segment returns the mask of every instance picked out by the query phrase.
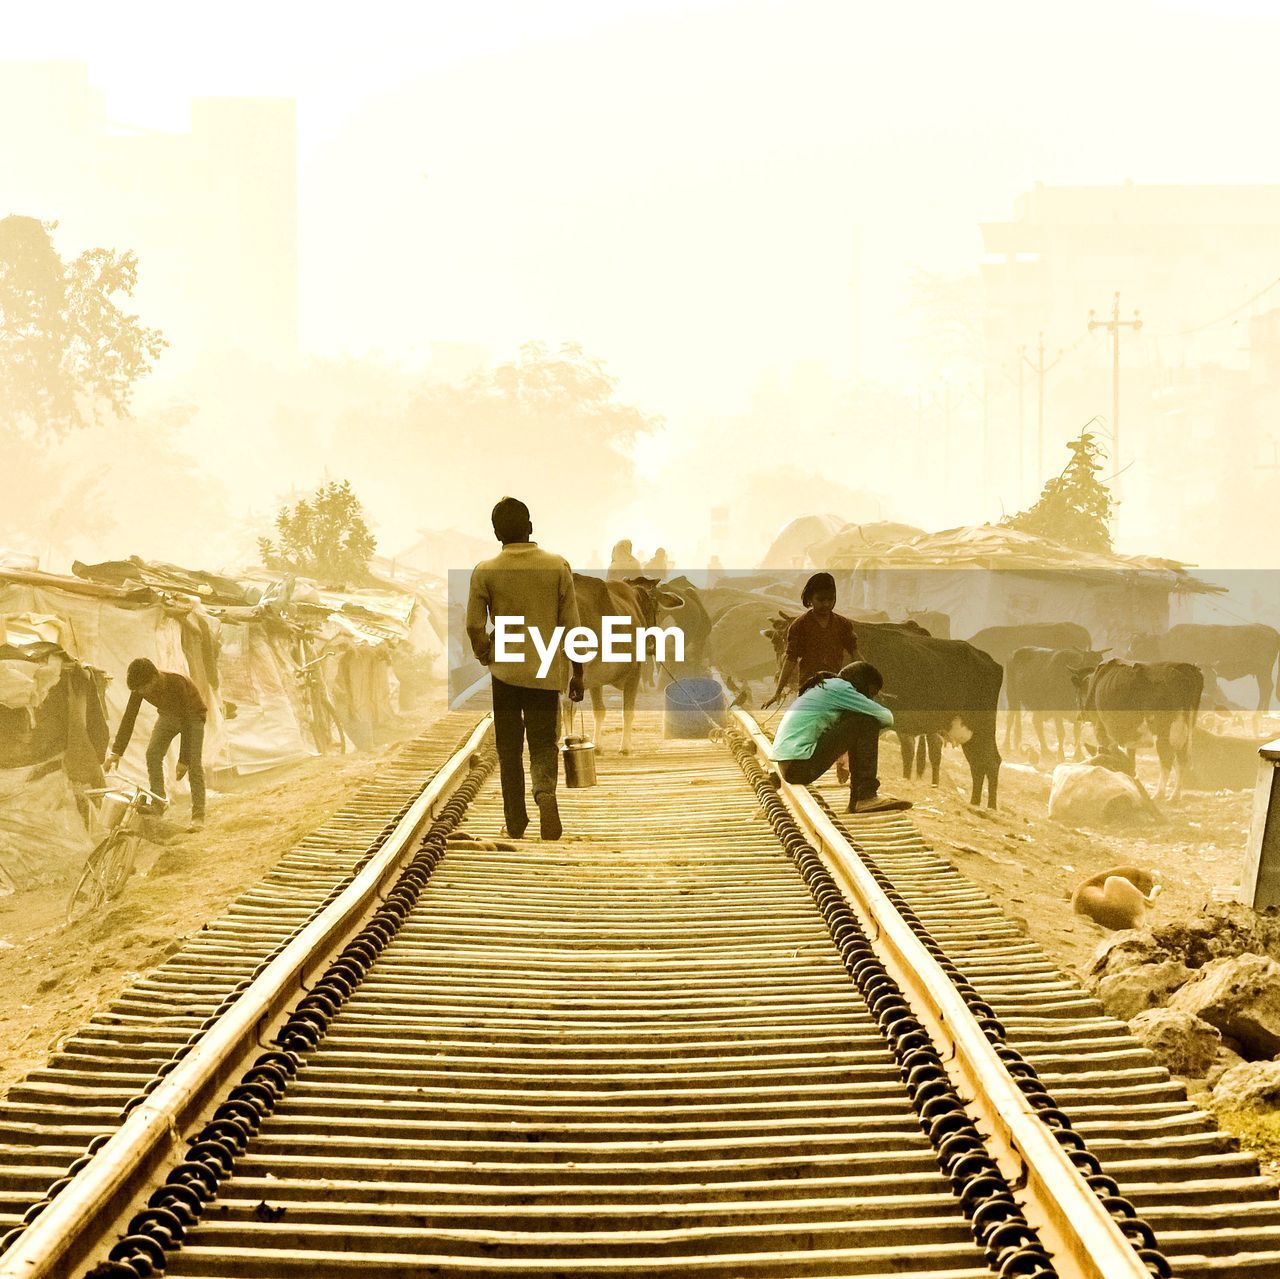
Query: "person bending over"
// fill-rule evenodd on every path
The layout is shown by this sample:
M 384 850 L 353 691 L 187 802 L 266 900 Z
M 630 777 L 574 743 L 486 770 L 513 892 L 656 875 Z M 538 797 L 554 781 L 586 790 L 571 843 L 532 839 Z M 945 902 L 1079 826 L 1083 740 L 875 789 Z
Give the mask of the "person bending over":
M 801 601 L 807 611 L 794 619 L 788 630 L 784 658 L 774 694 L 764 703 L 762 710 L 780 701 L 796 677 L 805 686 L 820 672 L 838 670 L 845 662 L 858 660 L 857 640 L 852 621 L 834 611 L 837 595 L 834 577 L 828 572 L 817 572 L 810 577 L 802 590 Z
M 875 699 L 884 685 L 879 670 L 863 660 L 843 666 L 838 675 L 820 671 L 802 686 L 797 700 L 786 711 L 776 733 L 772 756 L 782 777 L 788 783 L 808 785 L 820 778 L 840 757 L 847 754 L 850 768 L 850 797 L 848 811 L 857 814 L 900 811 L 911 807 L 911 801 L 880 795 L 877 771 L 879 732 L 893 726 L 893 714 Z
M 137 658 L 128 665 L 126 677 L 130 698 L 106 762 L 107 772 L 115 767 L 128 747 L 142 701 L 147 701 L 156 707 L 158 714 L 146 752 L 149 788 L 158 797 L 165 798 L 164 758 L 175 736 L 181 738 L 177 776 L 179 780 L 189 774 L 191 802 L 191 830 L 197 829 L 204 824 L 206 797 L 202 755 L 207 709 L 198 689 L 187 676 L 176 672 L 162 672 L 147 658 Z

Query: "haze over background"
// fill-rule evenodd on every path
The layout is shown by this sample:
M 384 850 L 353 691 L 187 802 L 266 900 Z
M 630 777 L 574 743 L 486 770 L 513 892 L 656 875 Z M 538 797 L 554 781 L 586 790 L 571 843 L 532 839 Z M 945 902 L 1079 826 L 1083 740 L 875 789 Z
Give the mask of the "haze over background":
M 525 493 L 548 538 L 582 559 L 621 536 L 690 556 L 753 563 L 783 517 L 830 509 L 849 518 L 896 518 L 931 527 L 987 520 L 1029 504 L 1089 416 L 1110 413 L 1110 341 L 1085 329 L 1089 305 L 1104 313 L 1126 280 L 1125 246 L 1091 290 L 1001 330 L 981 225 L 1013 220 L 1020 196 L 1044 187 L 1165 186 L 1153 222 L 1178 224 L 1181 187 L 1274 184 L 1274 78 L 1280 11 L 1264 3 L 909 4 L 668 2 L 274 5 L 233 2 L 199 12 L 175 5 L 73 3 L 8 12 L 0 84 L 24 62 L 84 62 L 113 136 L 191 131 L 193 98 L 284 98 L 296 101 L 296 348 L 271 353 L 207 349 L 177 301 L 150 309 L 147 234 L 130 243 L 142 261 L 137 310 L 176 340 L 137 395 L 138 419 L 176 414 L 172 443 L 200 487 L 220 494 L 193 529 L 178 510 L 155 526 L 119 518 L 98 537 L 99 555 L 234 556 L 283 497 L 334 476 L 350 477 L 371 510 L 385 554 L 409 545 L 420 528 L 455 525 L 484 538 L 490 501 L 507 488 Z M 1248 323 L 1280 302 L 1280 235 L 1271 261 L 1225 250 L 1209 265 L 1173 246 L 1161 295 L 1124 291 L 1122 313 L 1142 307 L 1144 330 L 1123 339 L 1126 488 L 1118 545 L 1217 564 L 1249 563 L 1249 503 L 1224 501 L 1259 458 L 1233 459 L 1188 519 L 1163 415 L 1214 423 L 1239 389 L 1207 389 L 1203 369 L 1234 369 L 1243 379 L 1266 363 Z M 509 360 L 528 341 L 578 343 L 619 379 L 618 396 L 663 422 L 636 445 L 636 481 L 588 536 L 573 518 L 574 497 L 596 481 L 574 470 L 571 441 L 529 445 L 564 450 L 562 491 L 527 492 L 518 458 L 485 454 L 445 476 L 397 466 L 396 429 L 359 441 L 358 423 L 390 413 L 423 377 L 444 381 Z M 1035 378 L 1024 364 L 1021 418 L 1015 396 L 1020 348 L 1040 332 L 1065 361 L 1047 381 L 1045 470 L 1034 476 Z M 0 208 L 58 220 L 64 256 L 103 241 L 92 203 Z M 1274 190 L 1248 195 L 1250 227 L 1275 215 Z M 39 538 L 54 560 L 88 548 L 62 533 Z M 921 275 L 953 285 L 943 308 L 922 302 Z M 43 118 L 6 122 L 39 147 Z M 1191 425 L 1186 437 L 1209 448 L 1215 432 Z M 244 323 L 268 303 L 246 290 Z M 717 542 L 707 513 L 727 506 Z M 1014 464 L 1020 420 L 1026 458 Z

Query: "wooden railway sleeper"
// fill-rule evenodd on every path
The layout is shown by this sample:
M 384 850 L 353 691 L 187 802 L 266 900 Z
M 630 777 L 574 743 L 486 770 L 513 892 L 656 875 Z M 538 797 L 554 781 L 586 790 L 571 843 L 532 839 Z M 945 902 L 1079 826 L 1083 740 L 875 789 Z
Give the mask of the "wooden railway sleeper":
M 1134 1205 L 1121 1195 L 1117 1183 L 1104 1172 L 1101 1164 L 1040 1079 L 1036 1070 L 1007 1039 L 1005 1029 L 992 1009 L 949 958 L 866 846 L 855 839 L 822 795 L 814 795 L 834 825 L 856 849 L 861 860 L 902 917 L 951 980 L 974 1015 L 1019 1088 L 1072 1160 L 1154 1275 L 1165 1279 L 1173 1273 L 1169 1261 L 1160 1250 L 1154 1229 L 1139 1217 Z
M 794 861 L 827 924 L 845 966 L 892 1049 L 912 1105 L 991 1268 L 1003 1279 L 1049 1279 L 1057 1274 L 1045 1249 L 1023 1214 L 947 1076 L 940 1055 L 899 988 L 873 950 L 871 942 L 818 855 L 780 799 L 767 773 L 758 764 L 752 744 L 732 731 L 724 736 L 781 844 Z
M 445 851 L 447 837 L 456 827 L 496 762 L 491 750 L 477 757 L 465 781 L 443 807 L 422 840 L 422 848 L 396 880 L 384 903 L 326 970 L 323 976 L 293 1011 L 276 1037 L 278 1050 L 259 1058 L 190 1144 L 185 1160 L 169 1173 L 165 1184 L 150 1197 L 147 1208 L 130 1219 L 126 1234 L 90 1273 L 90 1279 L 142 1279 L 163 1272 L 167 1255 L 180 1245 L 188 1229 L 197 1222 L 222 1181 L 233 1173 L 236 1161 L 295 1078 L 307 1053 L 321 1040 L 331 1020 L 405 921 Z

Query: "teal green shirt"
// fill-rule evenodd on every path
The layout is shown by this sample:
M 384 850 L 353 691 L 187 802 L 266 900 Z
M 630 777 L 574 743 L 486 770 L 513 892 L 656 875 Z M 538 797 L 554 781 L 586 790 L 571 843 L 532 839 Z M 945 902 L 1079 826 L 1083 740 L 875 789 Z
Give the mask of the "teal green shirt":
M 823 681 L 803 694 L 788 708 L 776 732 L 772 752 L 773 761 L 812 758 L 820 735 L 833 725 L 843 713 L 851 711 L 871 716 L 879 721 L 882 729 L 893 727 L 893 715 L 889 709 L 862 694 L 844 679 L 832 678 Z

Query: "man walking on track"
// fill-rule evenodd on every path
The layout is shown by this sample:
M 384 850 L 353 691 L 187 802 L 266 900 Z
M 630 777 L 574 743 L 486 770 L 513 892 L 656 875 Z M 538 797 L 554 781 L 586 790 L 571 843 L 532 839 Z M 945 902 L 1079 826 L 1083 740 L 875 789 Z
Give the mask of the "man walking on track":
M 191 800 L 191 830 L 203 826 L 206 800 L 202 755 L 207 708 L 197 688 L 188 677 L 176 672 L 162 672 L 147 658 L 138 658 L 130 663 L 126 675 L 130 698 L 106 763 L 107 772 L 115 768 L 128 746 L 142 701 L 146 700 L 157 708 L 158 715 L 146 753 L 150 791 L 161 798 L 165 797 L 164 758 L 174 737 L 181 737 L 177 776 L 180 780 L 189 773 Z
M 528 739 L 533 798 L 539 809 L 541 838 L 555 841 L 563 834 L 556 796 L 558 776 L 557 728 L 560 696 L 567 689 L 571 701 L 583 698 L 583 673 L 580 663 L 570 663 L 560 647 L 546 666 L 527 637 L 535 630 L 549 637 L 561 626 L 565 633 L 579 624 L 572 572 L 566 560 L 544 550 L 532 541 L 532 522 L 526 504 L 506 496 L 492 509 L 492 528 L 503 549 L 498 555 L 477 565 L 472 572 L 466 622 L 467 634 L 477 659 L 491 670 L 495 737 L 507 834 L 513 838 L 522 838 L 529 821 L 525 797 L 524 740 Z M 516 658 L 497 652 L 486 622 L 499 618 L 517 618 L 526 637 Z

